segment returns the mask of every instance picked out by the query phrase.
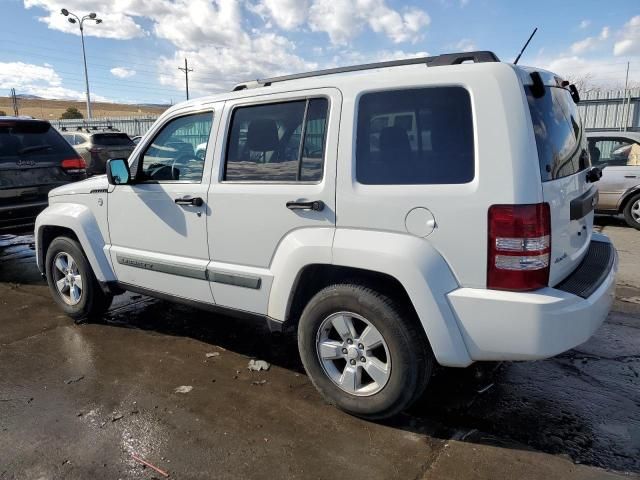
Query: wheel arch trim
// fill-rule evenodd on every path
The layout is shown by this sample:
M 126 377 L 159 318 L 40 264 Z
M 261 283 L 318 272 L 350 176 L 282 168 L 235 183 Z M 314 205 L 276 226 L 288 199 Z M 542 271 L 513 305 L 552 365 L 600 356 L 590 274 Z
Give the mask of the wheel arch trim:
M 37 217 L 35 226 L 36 258 L 39 269 L 43 274 L 45 270 L 44 261 L 46 254 L 43 243 L 44 233 L 48 227 L 52 227 L 69 230 L 74 233 L 84 252 L 97 280 L 102 283 L 115 281 L 116 279 L 110 263 L 103 250 L 105 242 L 95 217 L 87 206 L 71 203 L 56 203 L 48 207 Z

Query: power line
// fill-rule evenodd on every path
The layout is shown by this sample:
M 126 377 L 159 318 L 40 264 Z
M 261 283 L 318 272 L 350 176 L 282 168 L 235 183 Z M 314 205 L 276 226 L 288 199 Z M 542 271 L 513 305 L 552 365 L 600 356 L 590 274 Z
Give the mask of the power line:
M 189 72 L 193 72 L 193 69 L 188 68 L 188 62 L 186 58 L 185 58 L 184 62 L 184 67 L 179 67 L 177 68 L 185 73 L 185 78 L 186 96 L 186 100 L 189 100 L 189 89 L 188 76 Z

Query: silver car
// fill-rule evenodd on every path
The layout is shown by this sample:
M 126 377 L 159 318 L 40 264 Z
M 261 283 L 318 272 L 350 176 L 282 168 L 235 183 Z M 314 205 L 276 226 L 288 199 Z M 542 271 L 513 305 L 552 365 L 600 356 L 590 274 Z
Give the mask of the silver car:
M 618 214 L 623 214 L 628 225 L 640 230 L 640 132 L 603 131 L 587 133 L 590 154 L 592 164 L 602 169 L 602 178 L 597 183 L 599 191 L 599 202 L 596 207 L 597 213 Z

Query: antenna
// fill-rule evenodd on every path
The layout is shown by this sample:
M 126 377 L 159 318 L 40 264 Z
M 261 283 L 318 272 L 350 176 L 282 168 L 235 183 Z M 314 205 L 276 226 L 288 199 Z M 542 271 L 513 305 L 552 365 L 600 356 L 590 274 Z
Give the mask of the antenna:
M 525 44 L 524 45 L 522 49 L 516 58 L 514 62 L 514 64 L 515 66 L 518 62 L 521 56 L 529 44 L 531 40 L 539 28 L 535 27 L 532 33 Z

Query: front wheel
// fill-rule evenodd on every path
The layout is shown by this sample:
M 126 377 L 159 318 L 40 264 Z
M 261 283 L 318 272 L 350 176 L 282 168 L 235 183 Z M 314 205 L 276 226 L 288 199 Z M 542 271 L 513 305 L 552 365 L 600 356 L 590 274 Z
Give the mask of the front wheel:
M 303 311 L 298 328 L 298 345 L 304 367 L 314 385 L 328 402 L 351 414 L 369 419 L 381 419 L 390 417 L 404 410 L 422 394 L 430 376 L 434 361 L 433 356 L 424 335 L 415 324 L 412 312 L 385 295 L 357 284 L 337 284 L 324 289 L 315 295 Z
M 113 297 L 102 290 L 79 244 L 73 239 L 66 237 L 57 237 L 50 244 L 46 255 L 45 266 L 48 285 L 55 301 L 65 312 L 69 316 L 78 322 L 99 316 L 107 310 L 111 303 Z
M 631 198 L 625 207 L 624 212 L 624 217 L 627 224 L 632 227 L 636 229 L 640 230 L 640 193 Z

